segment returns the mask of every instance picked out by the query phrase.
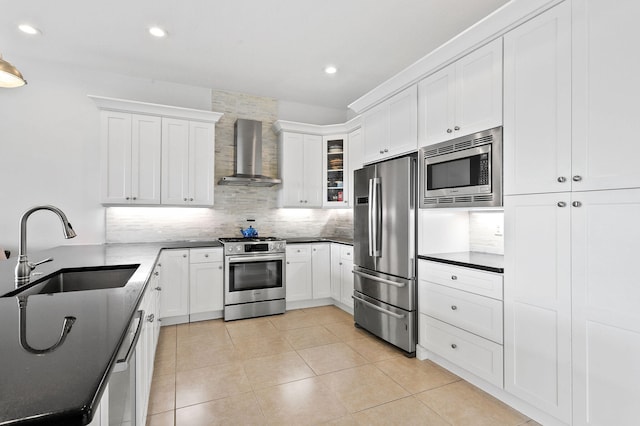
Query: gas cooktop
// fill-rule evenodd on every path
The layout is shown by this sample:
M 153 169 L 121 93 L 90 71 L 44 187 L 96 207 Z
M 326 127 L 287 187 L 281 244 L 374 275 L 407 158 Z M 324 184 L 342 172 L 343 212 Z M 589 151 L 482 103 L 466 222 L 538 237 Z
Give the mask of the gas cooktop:
M 275 241 L 279 241 L 283 240 L 275 237 L 241 237 L 237 238 L 233 237 L 234 238 L 219 238 L 220 243 L 226 243 L 249 242 L 261 242 Z

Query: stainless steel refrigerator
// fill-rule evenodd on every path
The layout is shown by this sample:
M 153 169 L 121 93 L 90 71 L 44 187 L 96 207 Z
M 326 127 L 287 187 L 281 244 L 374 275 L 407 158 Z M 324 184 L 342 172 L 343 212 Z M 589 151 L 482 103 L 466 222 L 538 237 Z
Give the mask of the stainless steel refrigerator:
M 405 351 L 409 355 L 414 355 L 417 338 L 416 244 L 417 157 L 412 155 L 391 160 L 365 167 L 354 172 L 354 317 L 356 325 L 363 328 Z

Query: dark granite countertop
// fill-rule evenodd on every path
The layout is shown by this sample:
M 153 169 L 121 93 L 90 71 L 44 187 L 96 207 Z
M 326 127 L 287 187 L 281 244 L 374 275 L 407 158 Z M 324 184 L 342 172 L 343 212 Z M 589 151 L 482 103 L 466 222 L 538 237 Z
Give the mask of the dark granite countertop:
M 285 237 L 287 244 L 313 243 L 325 242 L 332 243 L 336 243 L 349 245 L 353 245 L 353 240 L 344 238 L 334 237 L 322 238 L 324 237 Z
M 26 332 L 28 344 L 35 348 L 46 348 L 57 342 L 65 316 L 75 316 L 76 320 L 64 343 L 53 352 L 37 355 L 24 350 L 19 341 L 19 310 L 17 297 L 0 297 L 0 407 L 0 424 L 81 425 L 89 422 L 99 401 L 129 324 L 135 313 L 148 280 L 161 249 L 220 247 L 218 241 L 183 241 L 139 244 L 70 245 L 29 254 L 30 262 L 53 256 L 54 261 L 40 265 L 34 271 L 33 280 L 65 268 L 133 264 L 140 265 L 126 286 L 119 288 L 28 296 L 26 310 Z M 14 272 L 16 258 L 0 262 L 0 296 L 14 290 Z
M 418 255 L 419 259 L 429 260 L 444 263 L 472 268 L 491 272 L 502 273 L 504 272 L 504 259 L 503 255 L 480 252 L 469 251 L 469 252 L 440 253 L 425 255 Z

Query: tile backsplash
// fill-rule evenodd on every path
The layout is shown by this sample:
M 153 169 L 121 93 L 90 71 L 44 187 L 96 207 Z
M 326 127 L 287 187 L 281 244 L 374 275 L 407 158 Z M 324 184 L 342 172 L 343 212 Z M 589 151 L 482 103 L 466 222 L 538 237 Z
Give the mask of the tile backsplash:
M 281 209 L 277 207 L 279 186 L 269 188 L 253 187 L 220 186 L 216 184 L 214 191 L 214 208 L 148 207 L 106 207 L 106 243 L 144 242 L 188 240 L 209 240 L 220 237 L 240 236 L 240 229 L 252 225 L 263 236 L 293 237 L 302 236 L 318 236 L 348 238 L 353 238 L 352 209 Z M 212 111 L 225 113 L 216 125 L 215 160 L 215 181 L 234 172 L 234 124 L 237 118 L 245 118 L 262 121 L 263 153 L 263 174 L 274 177 L 278 175 L 278 150 L 277 137 L 271 128 L 277 118 L 278 100 L 225 91 L 212 91 Z M 255 223 L 246 221 L 255 218 Z
M 497 254 L 504 254 L 504 213 L 501 211 L 484 211 L 472 212 L 469 212 L 469 247 L 471 251 L 483 252 Z

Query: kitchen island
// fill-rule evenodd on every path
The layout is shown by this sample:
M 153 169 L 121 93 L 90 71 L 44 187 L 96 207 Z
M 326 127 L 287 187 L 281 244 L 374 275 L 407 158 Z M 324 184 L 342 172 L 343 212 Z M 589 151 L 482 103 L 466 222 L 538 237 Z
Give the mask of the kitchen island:
M 0 297 L 0 420 L 0 424 L 84 425 L 90 422 L 107 383 L 121 345 L 126 337 L 129 325 L 136 312 L 160 251 L 164 248 L 186 248 L 220 246 L 217 241 L 199 241 L 138 244 L 119 244 L 62 246 L 29 255 L 31 262 L 53 256 L 53 261 L 38 266 L 32 273 L 32 282 L 62 269 L 122 265 L 140 265 L 124 287 L 50 294 L 35 294 L 27 297 L 25 321 L 21 324 L 18 297 Z M 0 261 L 0 294 L 4 295 L 14 290 L 14 277 L 15 259 Z M 59 338 L 65 317 L 74 317 L 75 321 L 64 342 L 51 352 L 39 354 L 30 352 L 29 348 L 43 349 L 54 345 Z M 27 349 L 20 342 L 20 326 L 26 329 Z

